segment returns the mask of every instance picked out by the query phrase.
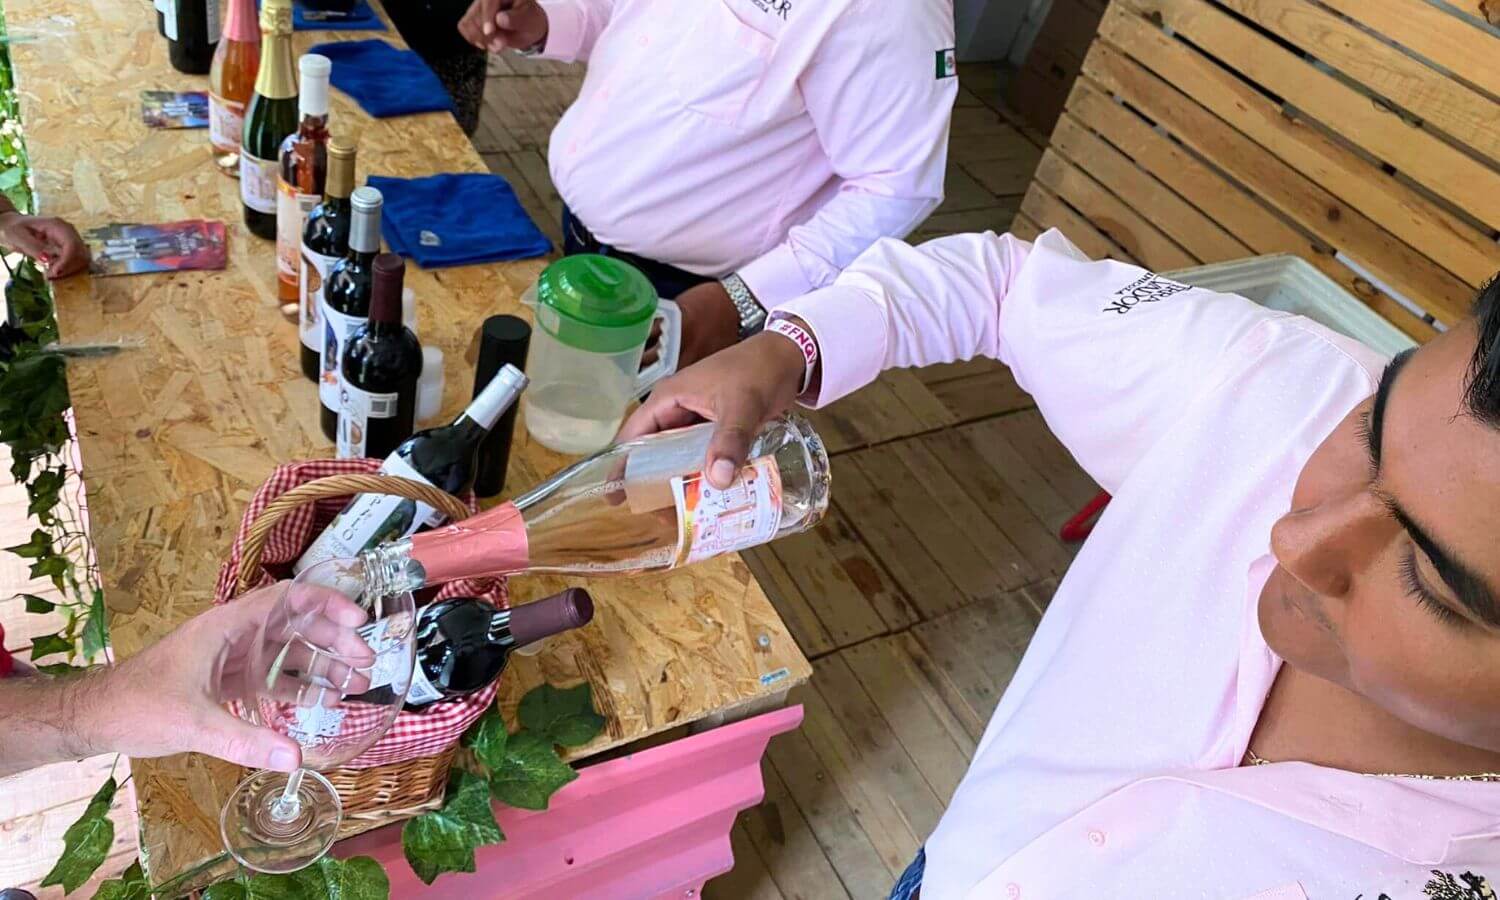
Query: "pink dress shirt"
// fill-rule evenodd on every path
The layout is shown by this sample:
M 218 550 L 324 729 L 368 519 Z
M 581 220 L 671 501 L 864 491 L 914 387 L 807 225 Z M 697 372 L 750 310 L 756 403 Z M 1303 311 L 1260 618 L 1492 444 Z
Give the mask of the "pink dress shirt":
M 905 236 L 941 202 L 950 116 L 958 85 L 945 64 L 955 40 L 950 0 L 542 0 L 550 20 L 545 56 L 563 60 L 589 60 L 582 92 L 553 131 L 549 152 L 550 174 L 561 196 L 602 243 L 715 278 L 737 270 L 766 307 L 826 285 L 877 238 Z
M 1489 897 L 1462 891 L 1466 873 L 1500 887 L 1500 784 L 1377 778 L 1301 763 L 1239 766 L 1280 662 L 1258 632 L 1257 597 L 1270 571 L 1269 528 L 1286 509 L 1303 462 L 1350 409 L 1374 391 L 1383 360 L 1364 347 L 1301 317 L 1266 310 L 1243 298 L 1188 288 L 1127 264 L 1090 261 L 1053 230 L 1031 245 L 1009 236 L 963 235 L 914 248 L 889 240 L 875 245 L 829 288 L 784 307 L 807 320 L 820 345 L 823 369 L 820 404 L 847 393 L 886 369 L 991 355 L 1007 363 L 1073 456 L 1114 498 L 1059 587 L 942 820 L 928 840 L 922 900 L 957 898 L 1132 900 L 1185 898 L 1355 900 Z

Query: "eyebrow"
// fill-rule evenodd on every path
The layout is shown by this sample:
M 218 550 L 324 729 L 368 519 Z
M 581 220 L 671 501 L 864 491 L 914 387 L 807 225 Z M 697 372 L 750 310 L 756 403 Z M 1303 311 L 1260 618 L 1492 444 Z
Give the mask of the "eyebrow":
M 1479 620 L 1492 626 L 1500 627 L 1500 606 L 1486 583 L 1415 522 L 1394 497 L 1383 491 L 1377 492 L 1393 516 L 1432 563 L 1439 576 L 1463 605 Z M 1398 376 L 1415 351 L 1412 347 L 1394 357 L 1382 373 L 1375 396 L 1367 437 L 1369 453 L 1377 475 L 1380 467 L 1384 418 L 1389 396 Z

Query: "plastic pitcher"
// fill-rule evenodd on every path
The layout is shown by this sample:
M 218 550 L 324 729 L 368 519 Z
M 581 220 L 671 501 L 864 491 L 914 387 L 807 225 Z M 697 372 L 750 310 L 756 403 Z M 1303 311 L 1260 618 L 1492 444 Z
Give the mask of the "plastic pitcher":
M 527 368 L 531 383 L 523 398 L 526 425 L 533 439 L 552 450 L 571 454 L 591 453 L 610 445 L 628 406 L 677 367 L 681 338 L 681 314 L 675 302 L 659 299 L 651 283 L 634 267 L 613 258 L 586 254 L 567 257 L 550 265 L 522 301 L 535 308 L 535 326 Z M 639 367 L 644 348 L 655 321 L 662 321 L 659 360 L 641 371 Z

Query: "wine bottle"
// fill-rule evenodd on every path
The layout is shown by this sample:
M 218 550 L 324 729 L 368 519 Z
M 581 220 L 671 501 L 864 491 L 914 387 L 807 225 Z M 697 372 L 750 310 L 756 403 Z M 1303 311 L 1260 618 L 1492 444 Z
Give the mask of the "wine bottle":
M 807 530 L 824 518 L 829 498 L 830 470 L 823 444 L 806 420 L 792 413 L 768 423 L 752 442 L 749 461 L 727 490 L 710 486 L 700 471 L 715 426 L 707 423 L 615 445 L 566 469 L 519 498 L 459 522 L 372 548 L 353 558 L 333 559 L 307 570 L 302 579 L 329 585 L 355 585 L 367 596 L 378 596 L 458 579 L 531 572 L 619 575 L 674 568 Z
M 236 164 L 241 145 L 246 107 L 252 97 L 260 63 L 260 35 L 256 23 L 255 0 L 227 0 L 228 8 L 221 37 L 213 58 L 209 79 L 210 137 L 217 163 L 221 166 Z
M 328 162 L 328 89 L 331 64 L 329 58 L 316 54 L 305 54 L 300 59 L 299 125 L 297 132 L 285 138 L 279 152 L 278 172 L 277 239 L 278 299 L 283 304 L 298 300 L 300 272 L 302 231 L 306 216 L 323 198 Z
M 301 341 L 301 364 L 304 375 L 315 382 L 319 380 L 319 357 L 323 331 L 320 311 L 323 300 L 323 287 L 333 266 L 348 253 L 350 224 L 352 216 L 350 196 L 353 190 L 356 152 L 354 144 L 343 138 L 332 138 L 328 150 L 328 168 L 324 201 L 309 212 L 303 230 L 298 284 L 299 330 Z
M 404 709 L 418 711 L 437 702 L 452 700 L 483 690 L 502 675 L 512 652 L 561 632 L 587 625 L 593 618 L 594 606 L 591 596 L 583 589 L 573 588 L 552 596 L 512 608 L 502 610 L 475 598 L 456 597 L 427 606 L 420 611 L 415 636 L 415 665 Z M 368 702 L 388 706 L 391 684 L 399 681 L 405 666 L 382 666 L 379 657 L 371 672 L 371 688 L 360 694 L 345 698 L 345 702 Z M 365 630 L 365 639 L 378 654 L 383 645 L 395 647 L 379 633 L 380 623 L 374 623 Z M 395 653 L 395 662 L 404 662 L 404 656 Z
M 320 346 L 319 384 L 320 424 L 326 437 L 336 441 L 338 412 L 341 407 L 341 359 L 346 338 L 368 317 L 374 259 L 380 249 L 380 220 L 383 198 L 377 189 L 364 185 L 351 193 L 351 218 L 348 254 L 331 268 L 323 287 L 323 302 L 320 312 L 324 333 Z
M 245 224 L 253 234 L 265 239 L 276 238 L 277 178 L 279 148 L 285 137 L 297 130 L 297 86 L 292 54 L 292 12 L 290 0 L 264 0 L 261 11 L 262 50 L 254 92 L 246 110 L 240 154 L 240 184 Z
M 337 445 L 339 458 L 386 457 L 413 434 L 418 381 L 423 367 L 422 348 L 414 333 L 403 324 L 402 293 L 405 265 L 400 255 L 386 253 L 375 258 L 368 320 L 349 335 L 341 357 L 342 390 L 337 430 Z
M 164 18 L 165 34 L 169 43 L 169 59 L 174 69 L 187 74 L 209 74 L 220 35 L 219 0 L 167 0 Z
M 512 408 L 528 381 L 518 369 L 508 366 L 501 370 L 460 416 L 451 423 L 418 432 L 403 443 L 381 464 L 380 473 L 429 484 L 453 495 L 461 495 L 474 480 L 476 451 L 498 419 Z M 311 566 L 330 559 L 353 556 L 383 542 L 402 539 L 420 528 L 442 524 L 444 514 L 424 503 L 384 494 L 361 494 L 354 497 L 293 565 L 295 575 Z

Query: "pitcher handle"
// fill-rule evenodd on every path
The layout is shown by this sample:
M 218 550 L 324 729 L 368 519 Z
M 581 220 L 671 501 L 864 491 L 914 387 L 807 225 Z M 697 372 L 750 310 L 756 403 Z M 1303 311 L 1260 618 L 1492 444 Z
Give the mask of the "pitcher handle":
M 680 356 L 682 332 L 681 325 L 682 319 L 680 309 L 674 301 L 661 299 L 654 317 L 662 322 L 658 348 L 658 360 L 640 371 L 634 386 L 633 394 L 637 401 L 659 381 L 675 372 Z

